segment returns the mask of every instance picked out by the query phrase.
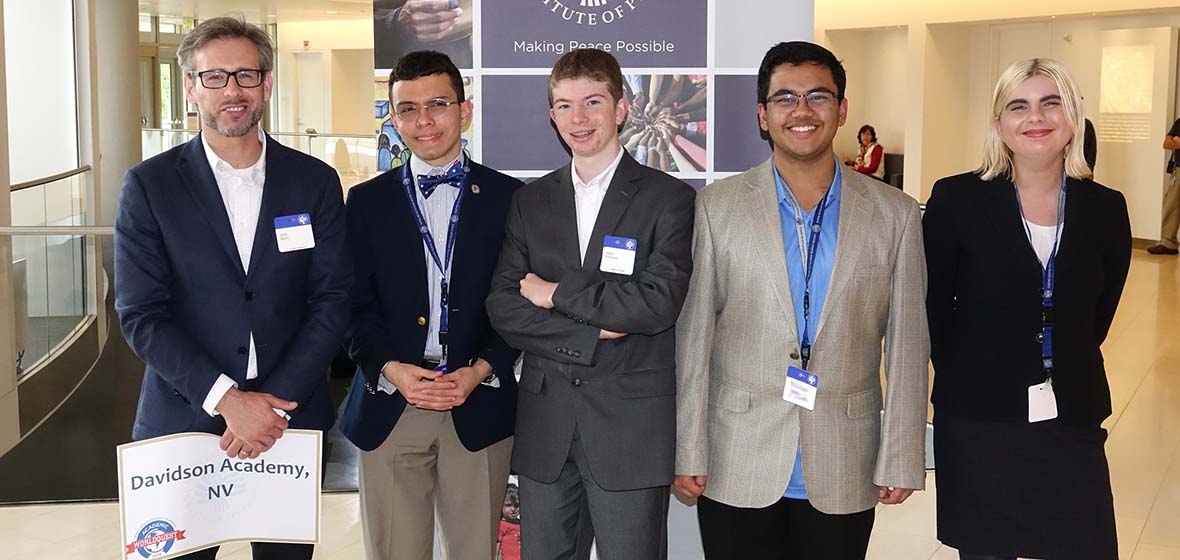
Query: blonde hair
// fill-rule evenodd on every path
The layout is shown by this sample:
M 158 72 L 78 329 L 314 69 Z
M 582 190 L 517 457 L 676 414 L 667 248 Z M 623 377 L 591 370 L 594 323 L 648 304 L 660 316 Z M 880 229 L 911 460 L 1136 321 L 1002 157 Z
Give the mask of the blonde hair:
M 1008 98 L 1016 88 L 1026 80 L 1034 76 L 1043 76 L 1053 81 L 1059 90 L 1065 115 L 1073 127 L 1073 138 L 1065 148 L 1064 159 L 1065 172 L 1068 176 L 1082 180 L 1092 175 L 1084 156 L 1084 118 L 1081 95 L 1075 81 L 1065 66 L 1055 60 L 1044 58 L 1033 58 L 1011 65 L 1000 76 L 993 92 L 991 122 L 985 137 L 983 164 L 979 169 L 984 180 L 1011 176 L 1012 152 L 1000 137 L 994 122 L 1000 115 Z

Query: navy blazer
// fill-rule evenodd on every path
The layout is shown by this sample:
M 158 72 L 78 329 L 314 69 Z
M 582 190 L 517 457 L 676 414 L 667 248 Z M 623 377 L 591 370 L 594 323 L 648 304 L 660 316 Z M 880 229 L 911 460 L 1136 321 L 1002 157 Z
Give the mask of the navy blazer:
M 362 450 L 371 451 L 386 441 L 407 403 L 400 392 L 391 395 L 377 389 L 382 366 L 389 361 L 417 364 L 424 358 L 428 326 L 418 319 L 431 317 L 427 281 L 427 263 L 423 243 L 402 185 L 401 166 L 350 189 L 346 208 L 349 240 L 356 266 L 352 320 L 347 343 L 351 357 L 359 365 L 341 421 L 342 432 Z M 451 410 L 457 435 L 466 448 L 476 452 L 513 434 L 517 389 L 513 366 L 518 354 L 491 328 L 484 304 L 504 236 L 505 220 L 513 193 L 522 182 L 473 162 L 469 164 L 472 188 L 465 195 L 456 236 L 449 291 L 448 359 L 453 370 L 482 358 L 491 364 L 501 383 L 500 388 L 479 385 L 463 404 Z
M 975 172 L 940 179 L 934 186 L 923 221 L 928 275 L 927 308 L 931 340 L 931 357 L 935 372 L 932 399 L 935 413 L 1002 422 L 1027 422 L 1029 386 L 1045 381 L 1040 356 L 1042 266 L 1029 242 L 1012 182 L 1001 177 L 985 181 Z M 1055 371 L 1053 377 L 1060 421 L 1095 427 L 1111 414 L 1111 400 L 1100 347 L 1109 331 L 1128 273 L 1131 254 L 1131 233 L 1124 195 L 1092 181 L 1069 178 L 1065 212 L 1056 264 L 1054 348 Z
M 199 137 L 141 163 L 125 173 L 115 225 L 115 306 L 127 344 L 147 364 L 133 431 L 135 440 L 188 431 L 222 434 L 226 424 L 221 416 L 211 417 L 200 407 L 217 378 L 225 372 L 244 390 L 264 392 L 299 404 L 290 414 L 292 428 L 329 429 L 335 416 L 328 389 L 328 367 L 347 329 L 352 263 L 346 252 L 342 191 L 337 173 L 322 161 L 285 147 L 267 136 L 266 177 L 249 270 L 243 268 L 220 192 Z M 310 213 L 316 247 L 281 254 L 275 241 L 274 218 Z M 257 351 L 258 378 L 245 379 L 251 332 Z

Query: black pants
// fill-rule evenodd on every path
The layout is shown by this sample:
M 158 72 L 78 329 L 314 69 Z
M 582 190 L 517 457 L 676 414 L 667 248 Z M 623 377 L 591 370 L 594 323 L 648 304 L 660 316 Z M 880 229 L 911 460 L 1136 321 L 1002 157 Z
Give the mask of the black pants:
M 846 515 L 829 515 L 816 510 L 808 501 L 783 498 L 767 508 L 737 508 L 701 496 L 697 503 L 698 518 L 706 560 L 864 560 L 874 521 L 874 509 Z
M 307 544 L 296 544 L 251 542 L 253 560 L 311 560 L 315 546 Z M 215 560 L 218 550 L 218 546 L 182 556 L 177 559 L 190 560 Z
M 961 552 L 960 550 L 959 555 L 960 560 L 1015 560 L 1018 558 L 1014 556 L 1005 556 L 982 554 L 974 554 Z

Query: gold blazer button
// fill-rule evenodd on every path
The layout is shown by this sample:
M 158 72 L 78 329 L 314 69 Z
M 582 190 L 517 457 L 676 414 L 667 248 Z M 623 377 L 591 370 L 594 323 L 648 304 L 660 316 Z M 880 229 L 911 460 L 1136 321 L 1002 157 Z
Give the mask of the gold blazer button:
M 426 318 L 420 315 L 417 319 L 417 324 L 420 326 L 425 326 L 426 324 Z

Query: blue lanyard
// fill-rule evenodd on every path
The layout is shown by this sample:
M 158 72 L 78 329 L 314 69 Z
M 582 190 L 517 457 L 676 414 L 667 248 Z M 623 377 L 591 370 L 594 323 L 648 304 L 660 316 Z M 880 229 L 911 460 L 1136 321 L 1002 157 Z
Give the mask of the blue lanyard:
M 811 355 L 810 324 L 810 289 L 816 255 L 829 191 L 824 196 L 816 207 L 810 233 L 805 237 L 802 211 L 797 200 L 791 195 L 791 200 L 794 206 L 797 237 L 800 245 L 800 254 L 804 259 L 804 281 L 805 287 L 803 299 L 804 326 L 801 343 L 802 367 L 806 370 Z
M 444 261 L 439 257 L 433 237 L 427 224 L 423 212 L 418 203 L 415 191 L 415 184 L 411 174 L 410 164 L 408 160 L 402 167 L 402 184 L 423 241 L 441 275 L 439 336 L 438 340 L 443 352 L 442 360 L 445 364 L 447 351 L 448 315 L 448 296 L 450 267 L 456 239 L 456 234 L 462 202 L 470 180 L 467 158 L 463 157 L 462 164 L 466 173 L 453 206 L 449 220 Z
M 1055 319 L 1054 306 L 1054 295 L 1056 268 L 1055 261 L 1058 251 L 1064 218 L 1066 198 L 1066 176 L 1063 172 L 1054 232 L 1054 243 L 1047 262 L 1042 267 L 1041 305 L 1042 309 L 1042 330 L 1038 337 L 1041 347 L 1042 368 L 1047 380 L 1051 379 L 1054 367 L 1053 336 Z M 1014 188 L 1024 227 L 1031 245 L 1032 241 L 1032 234 L 1024 215 L 1020 192 L 1013 181 Z

